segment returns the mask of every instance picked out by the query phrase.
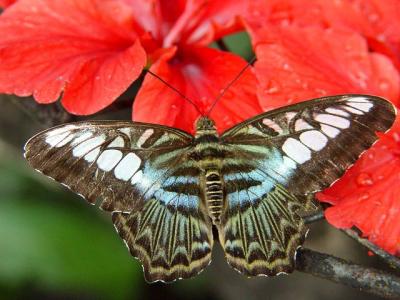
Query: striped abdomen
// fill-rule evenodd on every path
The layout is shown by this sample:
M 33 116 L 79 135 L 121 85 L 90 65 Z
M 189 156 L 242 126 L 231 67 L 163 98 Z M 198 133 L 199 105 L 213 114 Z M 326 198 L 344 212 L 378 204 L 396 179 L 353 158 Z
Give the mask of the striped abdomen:
M 212 219 L 214 224 L 218 224 L 220 221 L 220 217 L 223 207 L 223 186 L 219 170 L 207 170 L 205 176 L 206 181 L 205 188 L 205 196 L 209 215 Z

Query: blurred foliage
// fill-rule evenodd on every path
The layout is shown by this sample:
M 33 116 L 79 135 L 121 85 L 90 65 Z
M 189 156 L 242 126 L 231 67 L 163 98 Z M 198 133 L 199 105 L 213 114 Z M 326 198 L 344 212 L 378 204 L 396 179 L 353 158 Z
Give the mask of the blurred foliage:
M 142 280 L 142 273 L 140 265 L 130 257 L 129 253 L 113 229 L 109 218 L 104 218 L 105 213 L 99 212 L 82 201 L 76 201 L 71 193 L 66 193 L 62 188 L 56 188 L 51 184 L 46 185 L 26 174 L 16 165 L 15 161 L 2 159 L 0 163 L 0 235 L 1 239 L 0 254 L 0 295 L 18 295 L 23 299 L 28 288 L 38 292 L 49 291 L 79 294 L 89 297 L 99 295 L 103 298 L 114 299 L 135 299 L 134 295 L 140 295 L 139 284 Z
M 252 59 L 255 55 L 251 47 L 251 41 L 249 35 L 245 31 L 237 33 L 229 35 L 228 35 L 222 38 L 221 41 L 224 45 L 229 51 L 238 55 L 248 60 Z M 219 46 L 217 42 L 213 42 L 210 46 L 210 47 L 218 49 L 221 49 L 220 44 Z

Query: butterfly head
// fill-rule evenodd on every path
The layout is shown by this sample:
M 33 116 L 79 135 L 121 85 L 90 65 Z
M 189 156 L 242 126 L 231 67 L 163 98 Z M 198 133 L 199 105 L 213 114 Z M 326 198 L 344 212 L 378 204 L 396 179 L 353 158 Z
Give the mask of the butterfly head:
M 206 131 L 211 130 L 215 131 L 216 130 L 215 123 L 213 120 L 205 116 L 201 116 L 197 121 L 195 127 L 196 125 L 196 132 L 201 131 Z
M 217 133 L 215 123 L 213 120 L 205 116 L 201 116 L 197 121 L 195 127 L 196 134 L 196 138 L 207 136 L 217 137 Z

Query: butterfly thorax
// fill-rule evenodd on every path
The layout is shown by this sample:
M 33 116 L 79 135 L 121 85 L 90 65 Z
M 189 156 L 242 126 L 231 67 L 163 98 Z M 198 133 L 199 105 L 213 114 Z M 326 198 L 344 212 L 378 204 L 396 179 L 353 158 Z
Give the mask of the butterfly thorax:
M 201 171 L 201 177 L 203 196 L 205 200 L 208 213 L 214 224 L 219 224 L 224 202 L 224 187 L 221 172 L 221 165 L 225 155 L 225 152 L 222 148 L 218 134 L 215 125 L 214 121 L 206 117 L 202 117 L 196 122 L 195 145 L 192 157 L 197 163 L 199 168 Z

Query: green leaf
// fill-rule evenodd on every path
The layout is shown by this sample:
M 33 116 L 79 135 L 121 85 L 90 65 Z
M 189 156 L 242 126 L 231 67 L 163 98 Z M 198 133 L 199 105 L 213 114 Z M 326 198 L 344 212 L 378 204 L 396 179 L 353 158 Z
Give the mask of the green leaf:
M 12 287 L 16 290 L 23 286 L 31 286 L 40 291 L 50 291 L 58 293 L 79 294 L 98 296 L 105 298 L 121 299 L 130 298 L 140 293 L 139 287 L 143 279 L 142 271 L 139 263 L 132 258 L 123 243 L 114 230 L 108 214 L 99 212 L 97 208 L 87 205 L 84 201 L 63 189 L 54 188 L 50 185 L 46 186 L 27 176 L 12 164 L 6 165 L 0 161 L 0 191 L 2 191 L 0 201 L 0 281 L 4 286 Z

